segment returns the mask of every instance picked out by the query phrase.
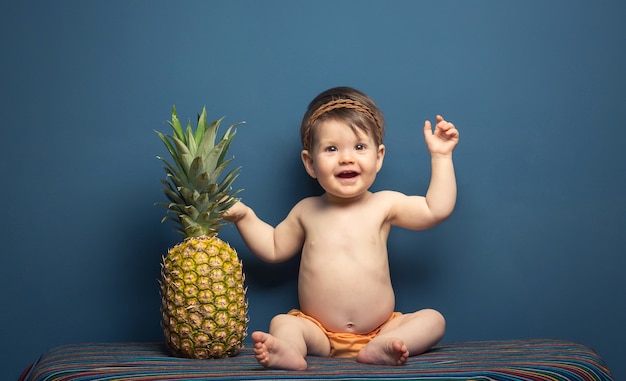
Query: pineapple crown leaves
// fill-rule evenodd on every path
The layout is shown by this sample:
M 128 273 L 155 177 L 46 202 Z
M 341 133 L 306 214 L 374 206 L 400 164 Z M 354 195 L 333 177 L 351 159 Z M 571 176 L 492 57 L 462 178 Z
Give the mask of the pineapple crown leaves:
M 223 117 L 208 124 L 205 106 L 198 116 L 198 123 L 194 132 L 190 120 L 184 130 L 177 116 L 175 106 L 172 106 L 172 120 L 167 122 L 173 128 L 173 134 L 168 135 L 155 131 L 166 147 L 172 158 L 171 162 L 161 156 L 156 157 L 165 164 L 166 179 L 161 181 L 165 187 L 163 191 L 171 203 L 156 203 L 169 209 L 162 221 L 171 220 L 179 225 L 178 231 L 184 236 L 216 235 L 221 227 L 226 223 L 222 218 L 223 214 L 239 200 L 235 196 L 242 190 L 233 190 L 232 185 L 239 173 L 241 167 L 237 167 L 224 174 L 224 172 L 232 162 L 232 158 L 226 159 L 226 155 L 236 131 L 235 127 L 245 123 L 241 121 L 230 126 L 216 143 L 217 134 Z

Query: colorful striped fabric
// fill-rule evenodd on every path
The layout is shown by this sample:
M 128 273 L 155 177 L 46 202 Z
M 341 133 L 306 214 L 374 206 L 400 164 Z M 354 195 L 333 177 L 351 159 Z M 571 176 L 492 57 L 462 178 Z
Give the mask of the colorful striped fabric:
M 238 356 L 221 360 L 194 360 L 171 357 L 162 343 L 90 343 L 58 346 L 51 349 L 40 358 L 22 379 L 29 381 L 145 380 L 312 380 L 321 379 L 344 380 L 453 380 L 550 381 L 574 381 L 613 380 L 602 359 L 592 349 L 580 344 L 558 340 L 535 339 L 531 340 L 487 341 L 468 341 L 441 344 L 423 355 L 411 357 L 407 365 L 395 367 L 359 364 L 352 360 L 308 357 L 309 368 L 305 371 L 283 371 L 266 369 L 257 364 L 250 348 L 244 348 Z

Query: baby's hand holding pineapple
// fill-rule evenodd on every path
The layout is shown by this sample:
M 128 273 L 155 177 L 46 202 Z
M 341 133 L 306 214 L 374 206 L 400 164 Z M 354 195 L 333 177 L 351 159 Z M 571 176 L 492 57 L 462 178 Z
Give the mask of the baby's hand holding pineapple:
M 223 216 L 224 219 L 230 222 L 235 223 L 244 218 L 250 209 L 242 201 L 238 201 L 226 211 Z

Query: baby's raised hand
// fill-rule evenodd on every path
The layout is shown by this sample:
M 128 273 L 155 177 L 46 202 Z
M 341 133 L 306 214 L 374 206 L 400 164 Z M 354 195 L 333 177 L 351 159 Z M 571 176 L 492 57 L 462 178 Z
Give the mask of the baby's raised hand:
M 459 132 L 452 123 L 446 121 L 441 115 L 437 115 L 436 119 L 437 121 L 434 131 L 432 129 L 431 122 L 427 120 L 424 126 L 424 134 L 427 147 L 431 154 L 431 155 L 450 155 L 456 146 L 459 140 Z

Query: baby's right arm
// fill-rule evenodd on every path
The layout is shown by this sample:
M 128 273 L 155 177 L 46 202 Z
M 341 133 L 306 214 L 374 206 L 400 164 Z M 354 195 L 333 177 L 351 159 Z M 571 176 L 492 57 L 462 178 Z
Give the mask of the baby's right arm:
M 294 256 L 301 250 L 304 239 L 304 232 L 302 226 L 293 210 L 286 219 L 276 226 L 275 228 L 260 219 L 251 208 L 239 201 L 228 210 L 224 217 L 224 219 L 235 223 L 238 230 L 244 241 L 251 251 L 259 258 L 264 261 L 272 263 L 282 262 Z

